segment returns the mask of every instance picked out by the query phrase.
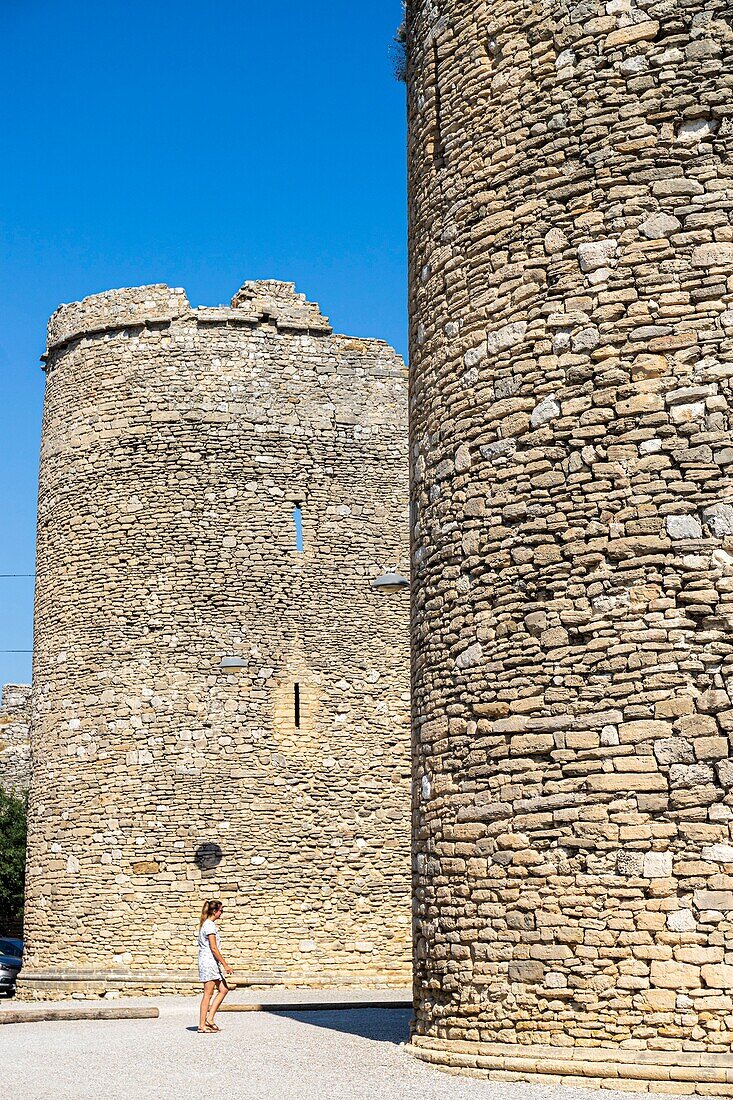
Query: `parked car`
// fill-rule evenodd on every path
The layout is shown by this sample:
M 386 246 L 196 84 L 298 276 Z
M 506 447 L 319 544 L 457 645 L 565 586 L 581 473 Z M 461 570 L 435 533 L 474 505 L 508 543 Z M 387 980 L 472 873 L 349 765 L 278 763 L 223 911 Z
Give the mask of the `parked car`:
M 0 937 L 0 994 L 11 995 L 15 992 L 16 979 L 22 964 L 23 942 L 18 939 L 10 937 Z

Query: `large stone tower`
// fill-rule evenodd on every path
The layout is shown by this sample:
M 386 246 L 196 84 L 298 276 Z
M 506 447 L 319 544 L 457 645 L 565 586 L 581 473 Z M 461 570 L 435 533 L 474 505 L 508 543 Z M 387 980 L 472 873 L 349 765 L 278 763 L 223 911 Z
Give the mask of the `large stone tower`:
M 402 984 L 409 974 L 409 654 L 407 597 L 371 586 L 376 575 L 408 568 L 406 381 L 403 362 L 384 342 L 335 336 L 319 309 L 285 283 L 246 283 L 228 308 L 191 309 L 183 291 L 160 286 L 114 291 L 59 309 L 50 321 L 39 503 L 31 819 L 23 992 L 26 996 L 183 988 L 195 974 L 195 931 L 202 898 L 221 896 L 224 901 L 227 958 L 256 982 Z
M 415 0 L 408 4 L 411 257 L 411 457 L 413 473 L 413 550 L 417 1051 L 436 1062 L 483 1071 L 711 1082 L 724 1091 L 733 1061 L 723 1058 L 733 1037 L 733 765 L 728 754 L 733 725 L 733 444 L 730 427 L 733 362 L 733 30 L 728 0 L 703 1 Z

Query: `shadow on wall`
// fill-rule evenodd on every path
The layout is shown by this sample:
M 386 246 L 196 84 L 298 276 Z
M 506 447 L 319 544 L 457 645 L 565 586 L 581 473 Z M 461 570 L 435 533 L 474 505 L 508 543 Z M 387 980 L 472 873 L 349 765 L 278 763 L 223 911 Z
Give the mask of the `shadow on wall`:
M 195 852 L 193 861 L 198 868 L 203 871 L 216 869 L 223 857 L 223 852 L 219 845 L 215 843 L 205 843 L 200 845 Z
M 377 1041 L 397 1044 L 408 1041 L 412 1009 L 406 1008 L 380 1007 L 374 1008 L 353 1008 L 342 1010 L 302 1010 L 290 1009 L 273 1011 L 272 1015 L 287 1018 L 299 1023 L 320 1027 Z

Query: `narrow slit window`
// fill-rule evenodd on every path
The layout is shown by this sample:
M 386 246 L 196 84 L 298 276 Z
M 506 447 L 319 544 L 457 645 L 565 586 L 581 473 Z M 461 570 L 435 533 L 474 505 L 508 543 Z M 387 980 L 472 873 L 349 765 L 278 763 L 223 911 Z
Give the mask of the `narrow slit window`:
M 294 685 L 294 720 L 295 728 L 300 728 L 300 685 L 296 682 Z
M 300 503 L 295 502 L 292 513 L 295 532 L 295 548 L 297 553 L 303 553 L 304 548 L 303 541 L 302 511 Z
M 440 61 L 437 41 L 433 39 L 433 72 L 434 94 L 434 115 L 435 121 L 433 139 L 433 156 L 436 167 L 441 168 L 445 166 L 445 152 L 442 137 L 442 105 L 440 83 Z

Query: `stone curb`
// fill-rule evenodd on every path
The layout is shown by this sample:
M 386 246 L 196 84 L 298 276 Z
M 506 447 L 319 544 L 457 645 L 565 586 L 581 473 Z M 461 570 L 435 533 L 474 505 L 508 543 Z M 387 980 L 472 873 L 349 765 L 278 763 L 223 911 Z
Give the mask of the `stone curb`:
M 599 1088 L 723 1096 L 733 1096 L 733 1055 L 688 1052 L 615 1050 L 610 1048 L 592 1048 L 504 1047 L 500 1044 L 460 1043 L 460 1050 L 444 1042 L 415 1037 L 405 1049 L 414 1057 L 444 1070 L 488 1079 L 543 1084 L 565 1084 Z
M 51 1006 L 5 1009 L 0 1009 L 0 1025 L 7 1024 L 46 1022 L 59 1021 L 106 1020 L 157 1019 L 160 1015 L 158 1007 L 123 1007 L 79 1005 L 58 1007 Z

